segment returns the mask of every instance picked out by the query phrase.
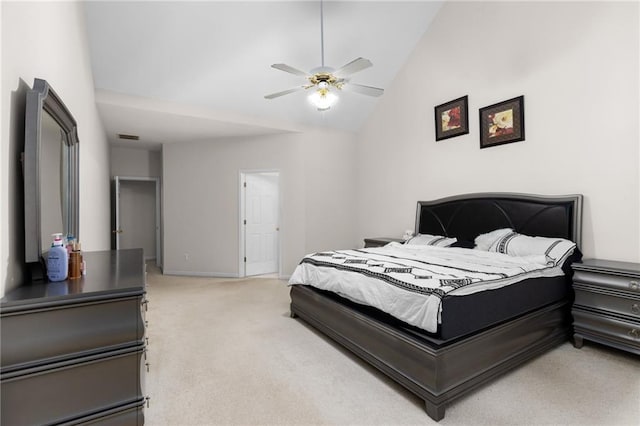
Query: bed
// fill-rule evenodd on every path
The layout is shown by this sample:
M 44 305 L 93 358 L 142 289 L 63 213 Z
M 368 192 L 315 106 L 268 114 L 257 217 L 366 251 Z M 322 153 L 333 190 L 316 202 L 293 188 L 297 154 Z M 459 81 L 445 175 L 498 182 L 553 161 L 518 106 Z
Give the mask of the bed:
M 403 321 L 377 309 L 302 282 L 291 285 L 291 316 L 303 320 L 355 354 L 424 400 L 426 413 L 437 422 L 444 417 L 446 404 L 569 339 L 571 326 L 570 307 L 572 296 L 569 275 L 533 277 L 510 285 L 464 295 L 443 295 L 439 322 L 436 329 L 429 331 Z M 580 254 L 582 195 L 546 196 L 506 193 L 483 193 L 464 195 L 417 203 L 415 233 L 452 237 L 464 242 L 473 241 L 479 235 L 503 228 L 509 228 L 520 234 L 567 239 L 576 243 L 575 256 Z

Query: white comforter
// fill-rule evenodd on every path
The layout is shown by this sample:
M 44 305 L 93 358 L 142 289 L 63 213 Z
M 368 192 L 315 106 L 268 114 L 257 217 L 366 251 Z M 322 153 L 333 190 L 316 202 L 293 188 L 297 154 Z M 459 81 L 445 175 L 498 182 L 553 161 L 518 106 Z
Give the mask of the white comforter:
M 564 274 L 559 266 L 548 265 L 544 256 L 515 257 L 504 254 L 470 249 L 427 246 L 412 246 L 392 243 L 382 247 L 354 250 L 344 250 L 316 253 L 305 256 L 290 278 L 289 285 L 303 284 L 330 291 L 358 303 L 375 307 L 407 323 L 431 332 L 436 332 L 441 312 L 441 300 L 444 295 L 462 295 L 502 287 L 528 278 L 560 276 Z

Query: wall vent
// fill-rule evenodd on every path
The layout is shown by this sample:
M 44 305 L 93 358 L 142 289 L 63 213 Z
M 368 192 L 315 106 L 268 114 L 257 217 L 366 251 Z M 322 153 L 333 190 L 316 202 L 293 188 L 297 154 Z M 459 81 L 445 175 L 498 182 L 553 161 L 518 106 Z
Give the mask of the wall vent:
M 118 134 L 119 139 L 130 140 L 139 140 L 140 138 L 139 136 L 135 135 L 122 134 Z

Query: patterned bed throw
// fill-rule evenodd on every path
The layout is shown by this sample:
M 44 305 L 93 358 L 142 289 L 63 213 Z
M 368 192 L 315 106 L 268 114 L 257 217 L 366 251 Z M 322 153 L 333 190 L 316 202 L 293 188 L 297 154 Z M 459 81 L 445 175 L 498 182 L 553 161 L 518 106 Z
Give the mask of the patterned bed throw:
M 305 256 L 290 278 L 289 285 L 303 284 L 330 291 L 355 302 L 377 308 L 407 323 L 435 333 L 440 319 L 442 297 L 446 295 L 462 295 L 502 287 L 529 278 L 558 276 L 563 274 L 561 268 L 547 264 L 544 256 L 513 257 L 505 254 L 460 248 L 445 248 L 430 246 L 412 246 L 393 243 L 383 247 L 354 250 L 344 250 L 320 252 Z

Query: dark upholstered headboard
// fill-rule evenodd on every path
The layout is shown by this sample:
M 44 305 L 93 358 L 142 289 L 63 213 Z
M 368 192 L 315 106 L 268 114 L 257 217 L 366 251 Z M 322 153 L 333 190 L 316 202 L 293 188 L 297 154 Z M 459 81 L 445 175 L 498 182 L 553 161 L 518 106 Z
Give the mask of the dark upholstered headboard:
M 581 249 L 582 213 L 582 195 L 548 196 L 510 193 L 479 193 L 455 196 L 432 201 L 418 201 L 416 220 L 416 233 L 439 235 L 454 237 L 464 241 L 473 241 L 477 235 L 501 228 L 512 228 L 517 232 L 532 236 L 559 237 L 573 240 Z

